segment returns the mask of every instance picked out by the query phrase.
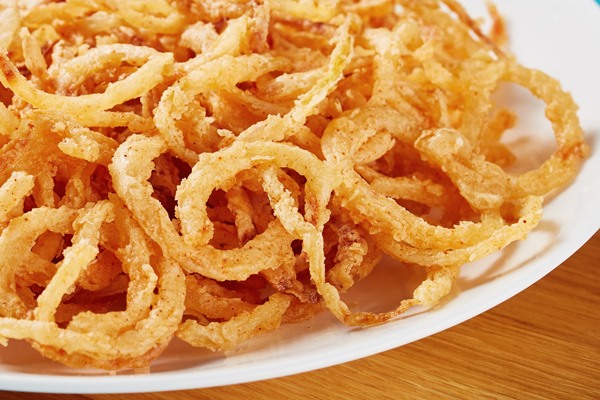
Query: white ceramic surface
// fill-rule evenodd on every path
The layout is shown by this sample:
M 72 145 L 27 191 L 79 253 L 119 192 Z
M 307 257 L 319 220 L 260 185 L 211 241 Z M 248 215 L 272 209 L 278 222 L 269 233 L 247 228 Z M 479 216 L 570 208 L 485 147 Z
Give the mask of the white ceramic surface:
M 542 224 L 525 241 L 517 243 L 499 253 L 464 268 L 451 301 L 431 311 L 423 312 L 415 311 L 403 319 L 367 329 L 353 329 L 343 326 L 326 312 L 313 321 L 284 327 L 279 331 L 257 338 L 227 356 L 194 349 L 181 342 L 173 342 L 164 355 L 152 365 L 150 373 L 133 371 L 110 376 L 100 371 L 72 370 L 43 359 L 23 343 L 11 342 L 8 348 L 0 349 L 0 389 L 37 392 L 88 393 L 145 392 L 207 387 L 266 379 L 313 370 L 371 355 L 418 340 L 451 327 L 490 309 L 536 282 L 580 248 L 600 228 L 600 180 L 597 175 L 600 168 L 598 149 L 600 138 L 600 8 L 594 0 L 504 0 L 498 2 L 499 10 L 507 18 L 512 48 L 524 65 L 542 69 L 559 79 L 580 105 L 580 118 L 593 152 L 577 179 L 567 190 L 547 201 Z M 541 107 L 527 94 L 517 93 L 518 106 L 523 119 L 515 131 L 535 132 L 535 141 L 514 144 L 518 151 L 543 156 L 549 152 L 552 137 L 548 125 L 543 119 Z M 389 297 L 372 298 L 371 286 L 378 293 L 403 293 L 393 270 L 384 267 L 360 285 L 367 290 L 354 291 L 353 299 L 362 308 L 383 309 L 392 307 L 398 299 Z M 477 15 L 482 15 L 484 0 L 462 0 Z

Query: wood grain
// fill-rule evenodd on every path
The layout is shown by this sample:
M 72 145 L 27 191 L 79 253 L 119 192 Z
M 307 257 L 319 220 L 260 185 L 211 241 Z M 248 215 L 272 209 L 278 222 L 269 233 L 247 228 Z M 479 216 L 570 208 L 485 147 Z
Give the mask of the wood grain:
M 0 399 L 11 400 L 35 398 L 41 400 L 134 400 L 163 399 L 175 400 L 192 399 L 333 399 L 422 399 L 426 398 L 485 399 L 600 399 L 600 283 L 598 272 L 600 261 L 600 232 L 596 234 L 590 241 L 566 262 L 530 288 L 495 308 L 458 326 L 411 344 L 380 354 L 338 366 L 288 377 L 239 385 L 188 391 L 123 395 L 83 395 L 33 394 L 0 391 Z

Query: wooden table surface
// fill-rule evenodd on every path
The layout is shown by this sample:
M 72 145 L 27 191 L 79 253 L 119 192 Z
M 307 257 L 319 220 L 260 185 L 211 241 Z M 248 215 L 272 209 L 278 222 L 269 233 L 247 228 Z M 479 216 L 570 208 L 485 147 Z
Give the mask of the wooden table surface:
M 78 400 L 217 399 L 431 399 L 435 398 L 480 399 L 600 399 L 600 281 L 598 272 L 600 264 L 600 232 L 572 257 L 542 280 L 518 295 L 489 311 L 460 325 L 414 343 L 364 359 L 333 367 L 307 373 L 265 381 L 231 386 L 187 391 L 122 395 L 82 395 L 32 394 L 12 392 L 0 392 L 0 399 Z

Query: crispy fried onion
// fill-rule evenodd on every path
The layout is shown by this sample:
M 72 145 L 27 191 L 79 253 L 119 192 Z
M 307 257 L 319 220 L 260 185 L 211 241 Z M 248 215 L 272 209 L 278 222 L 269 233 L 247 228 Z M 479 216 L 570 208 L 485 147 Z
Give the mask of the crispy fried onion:
M 541 222 L 544 197 L 565 188 L 575 177 L 588 153 L 573 98 L 549 75 L 521 66 L 504 46 L 507 37 L 498 10 L 490 8 L 493 25 L 489 35 L 455 0 L 431 1 L 386 0 L 266 1 L 69 0 L 62 2 L 7 2 L 0 4 L 0 232 L 0 343 L 23 339 L 44 356 L 70 366 L 116 370 L 147 367 L 176 337 L 196 347 L 228 352 L 257 336 L 328 310 L 344 324 L 362 326 L 383 323 L 416 306 L 433 307 L 450 297 L 462 267 L 526 237 Z M 556 145 L 534 169 L 510 168 L 518 159 L 502 135 L 519 122 L 513 110 L 495 105 L 493 95 L 506 83 L 523 87 L 545 104 Z M 395 307 L 375 313 L 349 301 L 361 280 L 370 278 L 384 256 L 395 264 L 382 273 L 418 272 L 419 283 L 408 282 Z M 391 293 L 368 293 L 374 301 Z M 520 137 L 535 147 L 537 138 Z
M 0 334 L 6 337 L 30 339 L 35 347 L 47 356 L 73 366 L 94 366 L 107 369 L 118 369 L 136 367 L 144 364 L 144 357 L 148 354 L 157 355 L 169 341 L 179 324 L 183 310 L 183 298 L 185 294 L 184 278 L 178 266 L 165 259 L 158 253 L 152 251 L 152 245 L 125 208 L 110 202 L 101 202 L 81 211 L 66 209 L 36 209 L 14 220 L 2 236 L 2 243 L 15 245 L 24 242 L 15 232 L 25 232 L 33 239 L 48 231 L 60 233 L 73 233 L 72 245 L 65 249 L 63 259 L 54 267 L 55 271 L 44 290 L 37 297 L 37 305 L 29 319 L 18 319 L 16 315 L 0 320 Z M 58 326 L 54 317 L 62 298 L 77 289 L 77 281 L 99 251 L 101 228 L 106 223 L 117 224 L 114 228 L 131 236 L 115 249 L 116 256 L 122 260 L 123 270 L 129 277 L 125 310 L 101 314 L 82 312 L 73 317 L 66 326 Z M 41 226 L 33 213 L 43 213 L 46 224 Z M 20 224 L 29 225 L 30 229 L 17 229 Z M 20 259 L 32 249 L 23 249 Z M 19 269 L 21 261 L 14 264 Z

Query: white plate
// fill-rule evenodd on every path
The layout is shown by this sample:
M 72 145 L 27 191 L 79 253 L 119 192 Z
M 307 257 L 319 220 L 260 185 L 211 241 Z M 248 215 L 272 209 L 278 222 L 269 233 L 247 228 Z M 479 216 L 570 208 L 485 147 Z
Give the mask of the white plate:
M 227 357 L 193 348 L 175 341 L 161 358 L 152 365 L 151 373 L 109 375 L 95 371 L 71 370 L 41 358 L 25 344 L 12 342 L 6 349 L 0 350 L 0 390 L 67 393 L 99 393 L 163 391 L 224 385 L 266 379 L 313 370 L 371 355 L 421 339 L 467 320 L 497 305 L 536 282 L 580 248 L 600 228 L 600 180 L 597 175 L 600 170 L 600 157 L 598 150 L 600 134 L 600 7 L 592 0 L 505 0 L 499 3 L 500 10 L 508 19 L 512 48 L 524 65 L 540 68 L 559 78 L 580 105 L 580 117 L 593 151 L 577 180 L 564 192 L 547 202 L 542 225 L 525 241 L 514 244 L 501 253 L 465 267 L 458 281 L 458 288 L 451 301 L 432 311 L 412 314 L 406 318 L 368 329 L 351 329 L 343 326 L 326 313 L 312 321 L 284 327 L 277 332 L 257 338 Z M 551 133 L 547 124 L 543 121 L 541 108 L 529 96 L 519 96 L 521 109 L 529 113 L 518 129 L 537 131 L 540 136 L 524 150 L 540 156 L 548 153 L 545 143 L 551 143 Z M 382 269 L 361 286 L 386 284 L 389 289 L 399 291 L 400 287 L 386 269 Z M 395 298 L 355 298 L 362 307 L 385 308 L 395 304 Z M 462 0 L 477 15 L 482 15 L 484 0 Z

